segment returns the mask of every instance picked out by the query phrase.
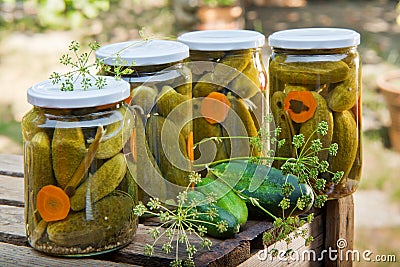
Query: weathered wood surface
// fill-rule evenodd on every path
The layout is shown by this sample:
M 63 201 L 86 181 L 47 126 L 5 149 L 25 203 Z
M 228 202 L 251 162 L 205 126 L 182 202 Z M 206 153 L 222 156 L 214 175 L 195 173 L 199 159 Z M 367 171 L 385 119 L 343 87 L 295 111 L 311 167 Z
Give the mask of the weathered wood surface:
M 0 154 L 0 174 L 12 176 L 17 177 L 23 177 L 23 157 L 19 155 L 4 154 Z
M 20 178 L 10 177 L 11 176 L 0 175 L 0 192 L 2 192 L 0 198 L 0 205 L 7 205 L 20 207 L 24 207 L 24 179 Z
M 27 247 L 19 246 L 14 245 L 0 242 L 1 255 L 0 260 L 0 266 L 5 267 L 13 267 L 17 266 L 22 267 L 33 267 L 31 266 L 39 267 L 43 266 L 44 267 L 53 266 L 62 267 L 79 266 L 96 267 L 100 266 L 115 267 L 124 267 L 128 266 L 132 267 L 136 265 L 133 265 L 101 260 L 91 259 L 73 259 L 50 257 L 46 257 L 41 253 Z
M 348 267 L 353 265 L 351 259 L 346 256 L 348 251 L 353 250 L 354 238 L 354 203 L 352 195 L 333 201 L 328 201 L 326 209 L 327 209 L 326 216 L 326 230 L 325 248 L 330 248 L 334 250 L 338 250 L 337 260 L 333 260 L 328 257 L 325 258 L 325 266 L 330 267 Z
M 305 246 L 305 242 L 303 238 L 298 237 L 294 239 L 288 247 L 285 242 L 279 242 L 271 245 L 265 248 L 254 250 L 251 258 L 250 258 L 238 266 L 243 267 L 262 267 L 266 266 L 271 267 L 275 267 L 286 266 L 291 264 L 295 266 L 323 266 L 322 262 L 318 262 L 318 257 L 324 248 L 324 242 L 325 238 L 324 231 L 324 214 L 321 213 L 315 217 L 314 221 L 310 224 L 305 225 L 300 229 L 307 229 L 308 233 L 314 237 L 314 241 L 309 246 Z M 269 252 L 274 248 L 283 253 L 289 249 L 297 252 L 288 258 L 282 257 L 272 258 Z
M 156 247 L 153 257 L 144 256 L 143 250 L 146 243 L 151 243 L 152 239 L 146 232 L 153 227 L 150 221 L 140 224 L 136 236 L 131 244 L 115 252 L 93 257 L 81 259 L 71 259 L 51 257 L 33 250 L 26 241 L 24 223 L 23 162 L 21 156 L 9 155 L 0 155 L 0 266 L 15 266 L 16 261 L 22 266 L 32 266 L 32 261 L 38 266 L 74 266 L 77 261 L 80 266 L 132 266 L 136 265 L 145 266 L 167 266 L 174 257 L 174 253 L 168 256 L 162 253 L 160 247 Z M 235 238 L 224 240 L 212 239 L 213 245 L 210 251 L 200 250 L 195 256 L 196 266 L 239 266 L 266 266 L 267 261 L 260 261 L 255 253 L 264 248 L 262 241 L 263 233 L 272 228 L 271 222 L 265 221 L 249 221 L 242 232 L 238 233 Z M 352 204 L 352 196 L 346 201 L 340 200 L 329 204 L 330 213 L 325 214 L 325 209 L 321 210 L 312 224 L 304 226 L 309 229 L 315 240 L 309 247 L 304 247 L 304 239 L 296 239 L 290 247 L 301 252 L 307 249 L 320 251 L 339 237 L 346 235 L 352 236 L 352 207 L 348 207 Z M 288 266 L 316 266 L 314 261 L 308 262 L 293 262 Z M 279 262 L 268 262 L 268 266 L 278 266 L 287 265 L 287 262 Z M 336 266 L 349 266 L 339 262 Z M 335 214 L 342 214 L 338 221 Z M 343 211 L 343 204 L 347 210 L 345 215 Z M 336 222 L 333 226 L 328 220 L 332 220 Z M 278 247 L 284 244 L 274 244 Z M 343 223 L 347 217 L 347 224 Z M 352 242 L 352 238 L 347 240 Z M 181 250 L 184 253 L 183 246 Z

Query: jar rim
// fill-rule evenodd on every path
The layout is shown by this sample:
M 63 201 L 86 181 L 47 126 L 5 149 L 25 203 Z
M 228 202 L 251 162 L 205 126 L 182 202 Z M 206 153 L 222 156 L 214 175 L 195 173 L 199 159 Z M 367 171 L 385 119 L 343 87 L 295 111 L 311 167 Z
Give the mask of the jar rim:
M 265 42 L 265 36 L 259 32 L 248 30 L 205 30 L 201 31 L 194 31 L 182 34 L 178 37 L 178 41 L 188 45 L 191 50 L 210 51 L 226 51 L 246 49 L 256 48 L 264 46 Z
M 178 62 L 189 57 L 189 48 L 184 44 L 176 41 L 166 40 L 142 40 L 140 41 L 133 41 L 114 43 L 100 47 L 95 53 L 96 57 L 103 60 L 105 64 L 113 66 L 118 64 L 124 66 L 146 66 L 157 65 Z
M 295 49 L 330 49 L 352 47 L 360 44 L 360 34 L 352 29 L 338 28 L 301 28 L 297 29 L 292 29 L 275 32 L 269 36 L 268 40 L 269 44 L 272 48 Z
M 121 80 L 117 80 L 113 77 L 105 76 L 97 76 L 93 77 L 84 77 L 90 80 L 91 86 L 85 90 L 81 83 L 83 79 L 82 77 L 77 77 L 74 81 L 74 91 L 61 91 L 61 83 L 66 79 L 62 79 L 59 83 L 53 84 L 52 80 L 46 80 L 38 83 L 29 88 L 27 92 L 27 97 L 28 103 L 38 107 L 51 108 L 82 108 L 93 107 L 115 103 L 122 101 L 130 96 L 130 87 L 128 82 Z M 94 79 L 100 77 L 105 78 L 106 84 L 101 90 L 95 84 L 96 80 Z

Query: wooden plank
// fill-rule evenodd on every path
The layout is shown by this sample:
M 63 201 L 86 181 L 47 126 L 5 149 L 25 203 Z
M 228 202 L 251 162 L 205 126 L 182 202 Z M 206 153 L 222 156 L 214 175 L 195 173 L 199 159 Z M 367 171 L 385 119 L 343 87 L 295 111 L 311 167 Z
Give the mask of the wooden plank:
M 351 260 L 346 260 L 346 251 L 353 250 L 354 238 L 354 205 L 353 196 L 351 195 L 335 200 L 331 200 L 326 203 L 326 231 L 325 248 L 329 249 L 338 250 L 338 256 L 338 260 L 332 260 L 328 257 L 325 257 L 325 266 L 332 267 L 346 267 L 354 265 Z M 343 258 L 339 256 L 344 255 Z M 338 249 L 338 244 L 340 249 Z
M 122 249 L 111 254 L 105 255 L 108 259 L 118 262 L 133 263 L 145 266 L 168 266 L 171 261 L 175 259 L 175 250 L 176 238 L 173 243 L 174 249 L 168 255 L 163 252 L 161 248 L 162 244 L 166 243 L 169 240 L 164 236 L 161 237 L 154 248 L 154 252 L 152 257 L 144 255 L 144 249 L 146 244 L 153 244 L 154 241 L 148 233 L 149 230 L 154 229 L 154 226 L 150 226 L 139 224 L 139 226 L 136 235 L 133 240 L 129 245 Z M 179 254 L 180 259 L 184 259 L 186 256 L 186 246 L 180 242 L 179 247 Z M 188 237 L 191 244 L 196 246 L 200 250 L 201 242 L 198 238 L 196 238 L 192 235 Z M 221 240 L 210 238 L 213 244 L 217 244 L 221 242 Z M 197 252 L 200 254 L 205 252 L 208 250 L 204 249 Z M 165 229 L 161 229 L 160 232 L 163 233 Z
M 240 267 L 245 267 L 278 266 L 318 266 L 321 264 L 317 261 L 308 261 L 309 257 L 308 256 L 310 251 L 311 259 L 314 259 L 314 251 L 316 259 L 318 258 L 324 246 L 325 236 L 323 231 L 324 229 L 324 215 L 319 213 L 311 224 L 307 224 L 302 227 L 302 229 L 307 229 L 309 234 L 313 236 L 314 240 L 309 246 L 305 246 L 304 239 L 299 237 L 295 238 L 288 247 L 285 242 L 280 242 L 272 244 L 259 255 L 258 254 L 259 250 L 255 252 L 253 256 L 241 264 Z M 292 259 L 284 260 L 286 259 L 272 258 L 268 257 L 268 253 L 272 248 L 276 248 L 280 251 L 285 251 L 289 248 L 297 252 L 293 255 Z M 304 256 L 304 262 L 303 259 L 303 254 Z
M 24 206 L 24 179 L 12 177 L 10 176 L 0 175 L 0 205 L 6 205 L 22 207 Z
M 23 159 L 22 155 L 2 154 L 0 154 L 0 174 L 18 177 L 23 177 Z
M 287 267 L 300 266 L 323 266 L 322 262 L 318 262 L 317 260 L 323 249 L 324 243 L 324 235 L 316 236 L 311 246 L 307 246 L 297 247 L 291 244 L 288 248 L 296 251 L 296 253 L 290 258 L 285 259 L 271 258 L 263 252 L 260 254 L 256 253 L 250 258 L 237 267 L 266 267 L 264 266 L 272 267 L 289 266 Z M 287 248 L 285 244 L 279 244 L 277 248 L 285 251 Z M 315 252 L 315 258 L 313 254 L 311 254 Z
M 8 267 L 8 266 L 12 267 L 16 266 L 27 267 L 35 266 L 39 267 L 56 266 L 60 267 L 79 266 L 96 267 L 100 266 L 107 267 L 133 267 L 138 265 L 126 264 L 93 259 L 87 258 L 83 259 L 63 258 L 47 256 L 32 249 L 25 247 L 4 243 L 0 243 L 0 266 Z
M 248 221 L 244 230 L 238 234 L 237 234 L 235 238 L 225 240 L 219 244 L 212 247 L 212 250 L 196 257 L 195 262 L 196 266 L 236 266 L 252 256 L 250 253 L 252 246 L 255 247 L 261 241 L 263 233 L 272 228 L 272 223 L 267 221 Z
M 24 209 L 20 207 L 16 207 L 0 205 L 0 242 L 5 242 L 17 245 L 26 245 L 26 241 L 24 223 Z
M 250 257 L 250 246 L 258 237 L 262 238 L 262 233 L 271 227 L 271 223 L 256 221 L 249 221 L 247 227 L 240 233 L 231 239 L 221 240 L 210 238 L 213 243 L 210 251 L 204 249 L 197 252 L 194 258 L 196 266 L 236 266 Z M 145 244 L 152 244 L 153 240 L 146 232 L 153 227 L 140 224 L 136 236 L 131 244 L 124 248 L 111 254 L 107 254 L 107 258 L 114 261 L 139 264 L 145 266 L 167 266 L 174 258 L 176 254 L 165 255 L 161 250 L 161 246 L 159 245 L 154 248 L 154 253 L 152 257 L 145 256 L 143 252 Z M 179 254 L 181 258 L 185 258 L 186 254 L 184 245 L 180 245 Z M 200 240 L 189 237 L 192 244 L 199 248 L 200 246 Z M 160 240 L 159 244 L 164 244 L 166 240 L 163 236 Z

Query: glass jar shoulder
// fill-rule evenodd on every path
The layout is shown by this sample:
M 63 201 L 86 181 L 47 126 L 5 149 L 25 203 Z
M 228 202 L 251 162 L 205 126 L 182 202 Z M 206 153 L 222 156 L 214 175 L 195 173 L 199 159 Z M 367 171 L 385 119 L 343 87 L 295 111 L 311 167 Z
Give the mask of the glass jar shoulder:
M 44 130 L 50 134 L 56 128 L 81 128 L 87 130 L 92 129 L 96 130 L 97 126 L 103 126 L 105 127 L 114 123 L 123 121 L 124 117 L 127 113 L 127 105 L 123 102 L 119 102 L 121 103 L 89 108 L 69 109 L 56 109 L 35 107 L 24 116 L 22 120 L 22 126 L 23 136 L 25 140 L 29 140 L 39 131 Z
M 244 59 L 250 59 L 248 60 L 254 59 L 255 54 L 261 54 L 261 48 L 252 48 L 248 49 L 232 50 L 220 51 L 218 50 L 212 51 L 190 50 L 190 61 L 201 61 L 218 62 L 222 62 L 231 58 Z
M 353 64 L 360 61 L 359 53 L 356 47 L 349 47 L 351 48 L 335 49 L 327 49 L 323 50 L 319 49 L 299 50 L 277 49 L 273 49 L 269 60 L 270 65 L 272 62 L 281 63 L 293 63 L 297 62 L 301 63 L 314 62 L 333 62 L 342 61 L 349 65 Z

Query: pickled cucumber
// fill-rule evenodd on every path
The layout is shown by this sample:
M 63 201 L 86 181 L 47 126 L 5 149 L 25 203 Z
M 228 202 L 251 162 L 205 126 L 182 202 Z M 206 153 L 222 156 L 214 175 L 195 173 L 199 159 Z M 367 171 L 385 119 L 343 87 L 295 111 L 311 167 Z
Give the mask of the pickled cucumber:
M 243 98 L 250 98 L 260 91 L 261 85 L 261 83 L 259 77 L 259 71 L 256 67 L 252 62 L 250 62 L 243 71 L 243 73 L 236 77 L 231 83 L 229 87 L 229 89 L 240 97 Z
M 353 76 L 346 80 L 337 84 L 335 84 L 333 89 L 329 92 L 328 97 L 328 104 L 329 108 L 336 112 L 340 112 L 351 109 L 356 103 L 357 99 L 358 91 L 357 80 L 354 74 Z
M 34 198 L 36 198 L 38 192 L 43 186 L 51 184 L 57 184 L 53 174 L 52 167 L 50 141 L 46 133 L 42 132 L 37 132 L 34 136 L 31 141 L 26 143 L 27 158 L 31 159 L 29 163 L 31 170 L 29 174 L 33 177 L 33 190 Z
M 53 134 L 52 147 L 52 156 L 53 168 L 56 180 L 63 189 L 67 184 L 77 168 L 84 157 L 86 153 L 86 148 L 84 136 L 81 128 L 58 128 L 57 124 Z
M 43 114 L 43 109 L 34 108 L 24 116 L 22 120 L 22 126 L 23 132 L 22 130 L 24 140 L 28 141 L 32 139 L 33 137 L 40 129 L 39 125 L 45 122 L 45 118 Z
M 276 75 L 271 72 L 269 72 L 269 80 L 268 84 L 269 94 L 272 95 L 276 92 L 279 91 L 284 91 L 285 86 L 285 82 L 284 82 L 277 77 Z
M 143 110 L 144 114 L 149 114 L 153 107 L 154 107 L 157 95 L 158 94 L 157 89 L 150 87 L 141 85 L 133 89 L 131 94 L 132 96 L 131 105 L 133 105 L 140 106 Z
M 181 74 L 185 77 L 185 81 L 181 84 L 179 85 L 175 88 L 176 90 L 179 94 L 184 95 L 190 97 L 192 96 L 192 83 L 193 79 L 191 70 L 188 67 L 184 66 L 181 71 Z
M 149 148 L 158 164 L 163 175 L 169 182 L 182 186 L 187 186 L 189 182 L 187 177 L 190 170 L 190 162 L 187 156 L 187 152 L 185 138 L 179 132 L 173 122 L 160 116 L 150 116 L 147 121 L 146 126 L 146 135 Z M 165 141 L 161 139 L 165 137 Z
M 136 182 L 137 176 L 137 165 L 132 162 L 127 162 L 128 168 L 125 176 L 117 188 L 117 190 L 120 190 L 129 194 L 136 205 L 138 202 L 138 187 Z
M 258 135 L 258 131 L 256 127 L 250 112 L 248 108 L 243 100 L 235 97 L 232 95 L 228 94 L 228 98 L 231 104 L 231 107 L 234 112 L 238 115 L 245 128 L 247 132 L 247 136 L 250 137 L 257 137 Z M 253 156 L 260 156 L 260 151 L 256 148 L 252 148 L 251 152 Z
M 286 96 L 284 92 L 278 91 L 272 95 L 271 102 L 271 109 L 275 122 L 276 127 L 280 127 L 281 131 L 279 136 L 277 136 L 277 139 L 280 140 L 284 139 L 285 140 L 284 144 L 280 147 L 276 147 L 276 156 L 279 157 L 290 158 L 294 156 L 292 144 L 292 135 L 293 135 L 291 127 L 290 128 L 291 123 L 290 119 L 288 115 L 284 110 L 284 101 Z M 273 166 L 278 169 L 283 165 L 284 161 L 274 161 Z
M 163 86 L 163 87 L 161 91 L 157 100 L 157 106 L 159 114 L 166 118 L 173 109 L 184 102 L 189 100 L 190 98 L 175 91 L 172 87 L 168 86 Z
M 231 94 L 228 94 L 228 99 L 231 104 L 231 108 L 228 113 L 227 119 L 222 123 L 224 130 L 224 136 L 230 135 L 234 137 L 237 136 L 243 136 L 254 137 L 258 136 L 258 132 L 250 112 L 244 103 L 242 99 L 237 98 Z M 255 147 L 250 147 L 248 139 L 240 139 L 234 138 L 230 140 L 224 140 L 225 146 L 229 156 L 239 156 L 238 153 L 242 156 L 249 156 L 250 154 L 254 156 L 260 156 L 260 151 Z M 230 150 L 234 147 L 234 151 Z
M 315 85 L 329 83 L 336 83 L 348 79 L 350 74 L 350 69 L 348 65 L 342 61 L 305 61 L 301 62 L 297 61 L 289 61 L 286 56 L 277 55 L 270 63 L 270 71 L 277 77 L 286 83 L 303 84 L 311 84 Z
M 191 109 L 190 102 L 185 102 L 190 100 L 189 96 L 182 95 L 175 91 L 172 87 L 168 86 L 164 86 L 161 91 L 157 103 L 158 111 L 160 115 L 173 121 L 177 126 L 182 123 L 190 121 Z M 187 137 L 191 130 L 191 123 L 187 123 L 181 128 L 183 128 L 181 132 L 184 137 Z M 171 114 L 172 110 L 174 112 Z
M 311 137 L 310 141 L 311 140 L 320 139 L 321 143 L 322 143 L 322 147 L 326 148 L 330 146 L 332 141 L 333 129 L 334 122 L 332 112 L 328 109 L 327 104 L 325 100 L 321 95 L 316 92 L 312 92 L 314 97 L 317 102 L 317 107 L 313 117 L 305 122 L 301 124 L 300 133 L 304 135 L 306 141 Z M 318 124 L 323 121 L 328 122 L 328 130 L 327 134 L 323 136 L 318 133 L 312 135 L 314 131 L 318 128 Z M 321 160 L 327 160 L 329 151 L 325 150 L 318 153 L 318 158 Z M 303 151 L 307 151 L 307 150 L 311 145 L 311 141 L 306 144 L 306 147 Z
M 208 96 L 211 92 L 219 91 L 223 89 L 223 87 L 219 84 L 219 80 L 214 79 L 215 75 L 211 72 L 210 72 L 203 75 L 195 85 L 193 88 L 193 97 L 204 97 Z
M 230 109 L 226 118 L 221 125 L 223 129 L 223 137 L 232 137 L 234 138 L 225 139 L 223 141 L 224 146 L 228 156 L 232 158 L 237 157 L 242 157 L 250 156 L 250 144 L 248 139 L 242 138 L 236 138 L 234 137 L 243 136 L 241 137 L 247 136 L 247 131 L 242 122 L 241 119 L 236 112 L 232 109 Z
M 165 182 L 160 170 L 149 148 L 146 138 L 145 133 L 145 129 L 141 118 L 137 115 L 136 126 L 136 151 L 141 151 L 141 155 L 137 157 L 137 182 L 139 186 L 138 195 L 138 199 L 144 203 L 147 203 L 150 197 L 156 197 L 160 199 L 160 201 L 165 201 L 167 191 Z M 149 196 L 145 191 L 155 193 Z
M 133 201 L 129 196 L 121 194 L 119 195 L 110 195 L 97 202 L 93 207 L 93 220 L 88 220 L 86 212 L 71 213 L 63 220 L 51 223 L 50 222 L 47 228 L 47 233 L 49 240 L 60 246 L 70 247 L 77 246 L 85 247 L 89 245 L 95 246 L 99 246 L 105 241 L 113 237 L 117 237 L 118 233 L 125 227 L 130 227 L 129 223 L 133 207 Z
M 206 154 L 202 155 L 198 146 L 194 152 L 195 160 L 201 157 L 203 158 L 202 162 L 210 162 L 229 158 L 228 157 L 228 153 L 223 142 L 206 142 L 200 146 L 203 152 L 209 152 Z M 223 136 L 222 128 L 220 124 L 211 124 L 207 122 L 204 118 L 200 117 L 193 120 L 194 143 L 199 143 L 202 139 L 212 137 L 219 137 Z M 214 159 L 211 154 L 213 143 L 215 144 L 216 148 L 216 154 Z
M 307 91 L 312 89 L 303 85 L 294 85 L 288 84 L 285 86 L 284 93 L 287 94 L 292 91 Z
M 223 64 L 216 64 L 213 74 L 214 81 L 224 86 L 228 84 L 243 71 L 252 59 L 252 50 L 244 50 L 244 52 L 239 55 L 233 54 L 228 54 L 219 62 Z
M 345 111 L 343 112 L 334 113 L 334 125 L 333 142 L 338 143 L 338 148 L 337 155 L 331 158 L 330 163 L 330 170 L 333 172 L 344 171 L 344 179 L 346 179 L 352 167 L 357 155 L 358 143 L 359 138 L 357 126 L 352 114 L 351 111 Z
M 362 153 L 361 148 L 362 150 L 362 144 L 358 144 L 358 146 L 355 159 L 351 168 L 348 175 L 347 174 L 347 179 L 350 179 L 358 181 L 361 179 L 362 163 L 363 162 L 362 157 Z
M 115 156 L 104 163 L 92 176 L 87 178 L 76 190 L 75 194 L 70 198 L 71 210 L 78 211 L 86 208 L 87 198 L 89 198 L 89 203 L 94 203 L 99 200 L 106 196 L 115 190 L 125 176 L 127 168 L 124 155 L 120 153 Z
M 134 118 L 130 110 L 126 108 L 122 108 L 122 113 L 120 110 L 118 111 L 124 118 L 123 122 L 120 120 L 114 123 L 110 124 L 105 127 L 105 135 L 100 143 L 95 157 L 99 159 L 105 159 L 110 158 L 114 156 L 121 151 L 123 147 L 127 141 L 130 134 L 134 127 Z

